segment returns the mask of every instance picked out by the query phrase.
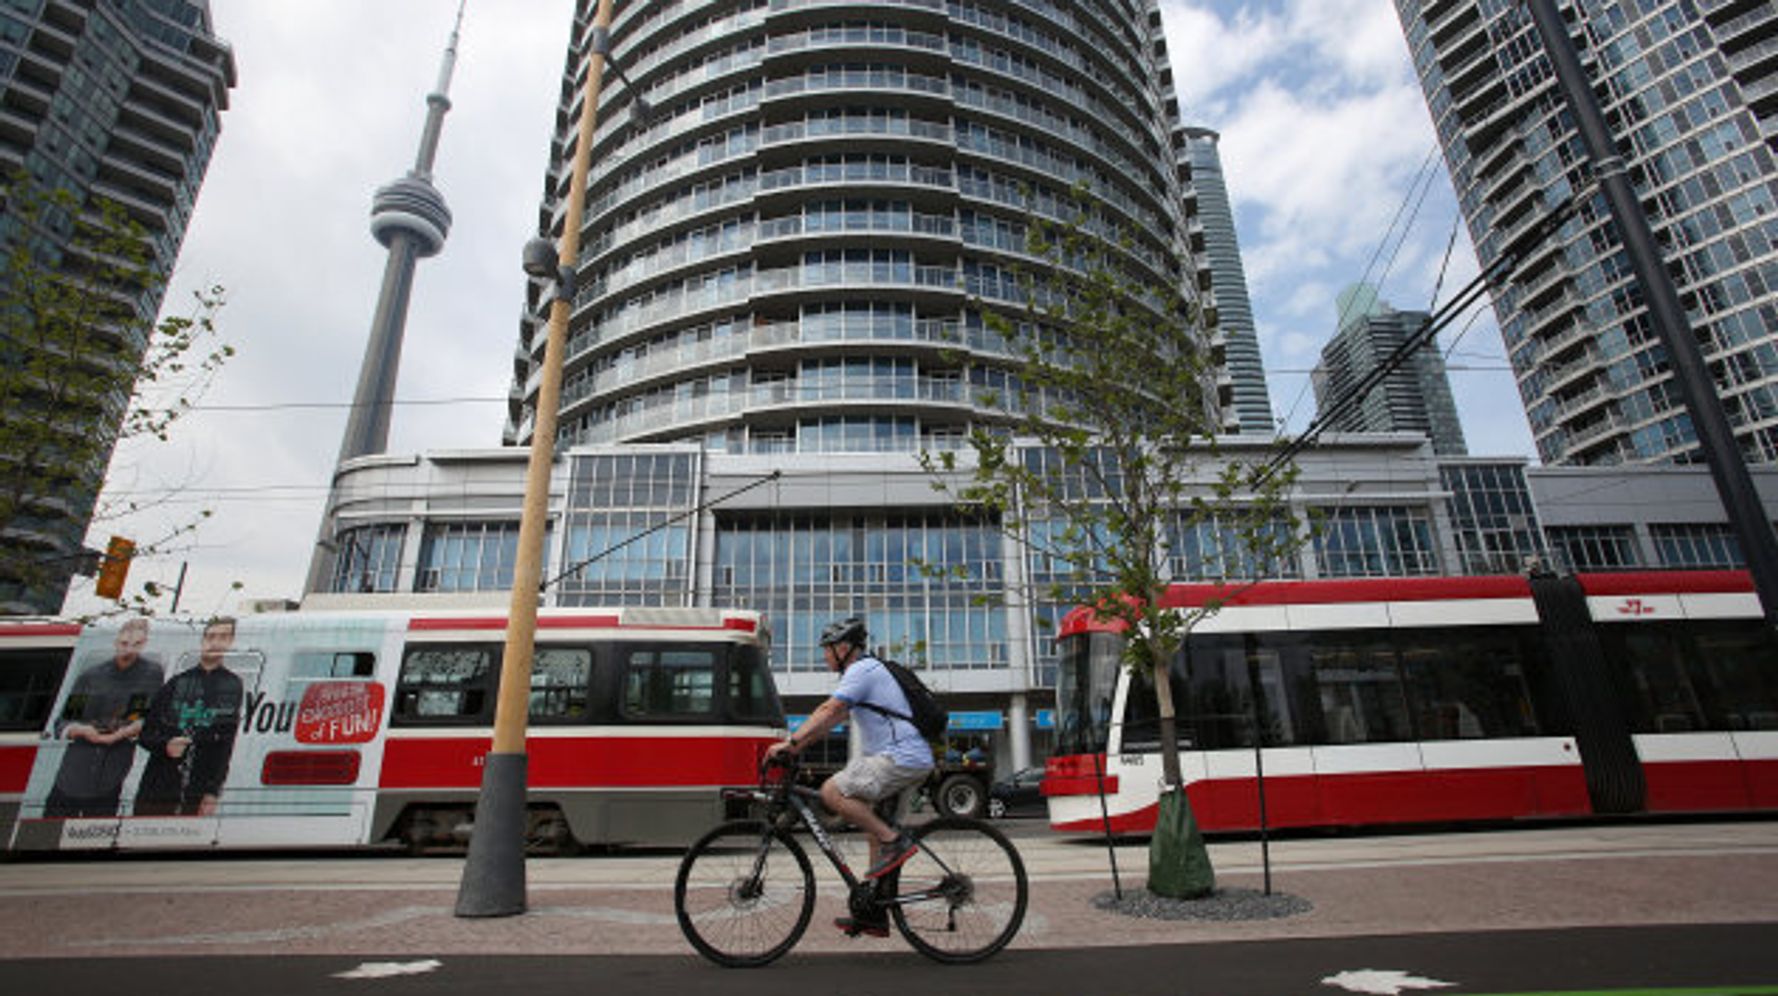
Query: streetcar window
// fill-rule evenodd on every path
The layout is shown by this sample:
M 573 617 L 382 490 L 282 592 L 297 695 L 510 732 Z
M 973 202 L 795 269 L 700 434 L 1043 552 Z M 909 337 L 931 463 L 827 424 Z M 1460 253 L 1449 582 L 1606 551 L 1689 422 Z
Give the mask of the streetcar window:
M 1191 636 L 1185 660 L 1184 698 L 1174 700 L 1181 723 L 1181 742 L 1209 750 L 1253 746 L 1255 728 L 1263 728 L 1264 744 L 1272 746 L 1296 744 L 1311 735 L 1312 728 L 1298 720 L 1314 708 L 1313 689 L 1308 687 L 1299 665 L 1287 667 L 1287 661 L 1300 655 L 1286 653 L 1295 638 L 1287 634 L 1222 634 Z M 1257 674 L 1260 694 L 1254 695 L 1253 678 Z M 1152 684 L 1147 684 L 1147 694 L 1152 695 Z
M 1061 657 L 1057 674 L 1057 737 L 1056 754 L 1098 753 L 1106 749 L 1115 686 L 1121 669 L 1122 637 L 1116 634 L 1096 632 L 1069 637 L 1061 641 Z
M 1702 703 L 1685 662 L 1683 624 L 1614 624 L 1599 628 L 1608 660 L 1621 670 L 1619 685 L 1628 693 L 1631 730 L 1638 733 L 1678 733 L 1709 729 Z
M 1508 630 L 1474 627 L 1400 630 L 1395 633 L 1418 735 L 1422 740 L 1437 740 L 1537 736 L 1541 732 L 1534 708 L 1521 634 Z
M 299 650 L 293 653 L 290 668 L 290 679 L 301 680 L 370 677 L 375 674 L 375 654 L 367 651 L 346 652 L 342 651 Z
M 477 725 L 487 721 L 498 651 L 494 646 L 454 645 L 412 646 L 404 658 L 398 680 L 392 722 L 398 725 L 452 724 Z
M 706 718 L 713 714 L 717 652 L 715 648 L 694 648 L 676 649 L 638 647 L 619 650 L 623 660 L 623 711 L 629 717 L 655 719 L 681 719 Z
M 1407 741 L 1413 739 L 1404 692 L 1393 650 L 1385 637 L 1356 631 L 1320 633 L 1307 649 L 1324 719 L 1326 743 L 1336 744 Z
M 1710 691 L 1715 713 L 1720 719 L 1719 726 L 1732 730 L 1778 730 L 1778 640 L 1761 620 L 1720 620 L 1692 623 L 1698 648 L 1696 658 Z
M 541 722 L 585 722 L 588 710 L 589 680 L 592 666 L 592 652 L 586 647 L 538 646 L 533 660 L 528 713 L 531 720 Z
M 49 717 L 55 697 L 64 677 L 70 657 L 69 650 L 20 650 L 0 652 L 0 731 L 42 731 Z
M 1254 711 L 1243 637 L 1233 636 L 1195 637 L 1189 641 L 1185 659 L 1187 679 L 1182 687 L 1175 678 L 1175 710 L 1180 719 L 1181 745 L 1209 749 L 1248 746 L 1253 744 Z M 1146 682 L 1147 713 L 1155 715 L 1152 682 Z
M 783 715 L 769 667 L 760 648 L 749 646 L 737 646 L 730 652 L 728 682 L 728 710 L 731 719 L 765 721 L 776 725 L 783 723 Z

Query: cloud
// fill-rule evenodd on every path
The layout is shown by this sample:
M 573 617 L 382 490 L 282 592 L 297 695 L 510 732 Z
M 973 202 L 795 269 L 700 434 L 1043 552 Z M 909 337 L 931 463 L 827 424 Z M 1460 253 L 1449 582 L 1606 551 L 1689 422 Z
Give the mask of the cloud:
M 367 231 L 373 191 L 410 169 L 456 5 L 448 0 L 306 0 L 296 3 L 218 3 L 216 30 L 233 47 L 240 73 L 168 297 L 170 307 L 198 285 L 223 284 L 230 300 L 218 319 L 224 338 L 240 351 L 170 443 L 126 445 L 112 462 L 111 502 L 149 501 L 152 509 L 95 524 L 93 532 L 154 539 L 204 507 L 215 512 L 193 538 L 132 566 L 130 589 L 152 579 L 170 587 L 189 563 L 183 611 L 232 609 L 237 598 L 299 596 L 347 413 L 342 407 L 239 410 L 240 405 L 346 403 L 352 395 L 387 255 Z M 443 253 L 418 264 L 397 399 L 482 398 L 501 400 L 445 406 L 397 406 L 390 452 L 499 444 L 524 283 L 517 262 L 520 245 L 533 233 L 573 0 L 469 5 L 435 177 L 456 217 Z M 69 611 L 97 608 L 89 593 L 74 592 Z
M 1304 398 L 1305 372 L 1335 328 L 1334 295 L 1362 277 L 1380 286 L 1382 297 L 1402 308 L 1426 308 L 1444 262 L 1456 205 L 1393 4 L 1372 0 L 1162 0 L 1162 10 L 1176 85 L 1187 122 L 1219 130 L 1221 152 L 1274 403 L 1297 429 L 1314 413 Z M 1452 378 L 1467 423 L 1487 422 L 1497 430 L 1474 453 L 1530 453 L 1530 437 L 1508 375 L 1455 373 Z M 1447 301 L 1477 270 L 1466 232 L 1460 232 L 1440 296 Z M 1466 349 L 1501 349 L 1490 313 L 1465 338 Z

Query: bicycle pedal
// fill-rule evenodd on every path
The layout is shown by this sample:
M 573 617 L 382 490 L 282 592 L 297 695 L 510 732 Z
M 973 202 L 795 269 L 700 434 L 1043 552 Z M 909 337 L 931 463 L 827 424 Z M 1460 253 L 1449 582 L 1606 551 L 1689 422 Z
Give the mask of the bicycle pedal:
M 887 922 L 877 923 L 862 921 L 849 917 L 840 917 L 835 919 L 834 924 L 848 937 L 857 937 L 861 935 L 882 938 L 886 938 L 889 934 L 889 927 Z

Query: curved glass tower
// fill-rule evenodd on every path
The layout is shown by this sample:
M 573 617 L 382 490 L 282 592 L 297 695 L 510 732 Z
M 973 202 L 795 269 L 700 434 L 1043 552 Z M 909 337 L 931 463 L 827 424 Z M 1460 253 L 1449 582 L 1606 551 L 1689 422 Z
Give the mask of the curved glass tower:
M 1235 224 L 1232 205 L 1218 149 L 1219 133 L 1204 127 L 1185 127 L 1179 130 L 1179 159 L 1188 167 L 1191 185 L 1186 194 L 1197 202 L 1195 234 L 1201 233 L 1201 266 L 1207 264 L 1229 387 L 1224 394 L 1224 423 L 1236 433 L 1270 435 L 1276 430 Z
M 823 2 L 819 0 L 696 0 L 618 3 L 612 27 L 612 57 L 629 82 L 607 75 L 585 217 L 563 219 L 592 1 L 580 0 L 539 226 L 552 237 L 568 222 L 583 226 L 583 252 L 566 362 L 559 444 L 697 441 L 712 452 L 901 452 L 948 446 L 997 413 L 977 398 L 1006 388 L 1005 359 L 980 319 L 982 306 L 1012 310 L 1024 303 L 1011 271 L 1024 262 L 1027 212 L 1066 217 L 1071 188 L 1084 185 L 1106 221 L 1131 233 L 1127 263 L 1147 278 L 1196 295 L 1169 136 L 1172 111 L 1157 7 L 1133 0 Z M 533 285 L 522 326 L 506 442 L 529 441 L 542 351 L 542 285 Z M 638 90 L 654 110 L 644 123 L 630 115 Z

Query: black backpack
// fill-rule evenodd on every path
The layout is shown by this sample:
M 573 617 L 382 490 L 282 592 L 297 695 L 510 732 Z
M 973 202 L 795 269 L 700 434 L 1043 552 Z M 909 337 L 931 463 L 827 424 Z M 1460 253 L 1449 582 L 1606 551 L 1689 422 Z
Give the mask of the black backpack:
M 942 736 L 948 725 L 948 713 L 934 694 L 910 668 L 891 660 L 879 660 L 900 686 L 909 704 L 911 716 L 867 702 L 857 704 L 882 715 L 910 722 L 924 739 L 933 740 Z

